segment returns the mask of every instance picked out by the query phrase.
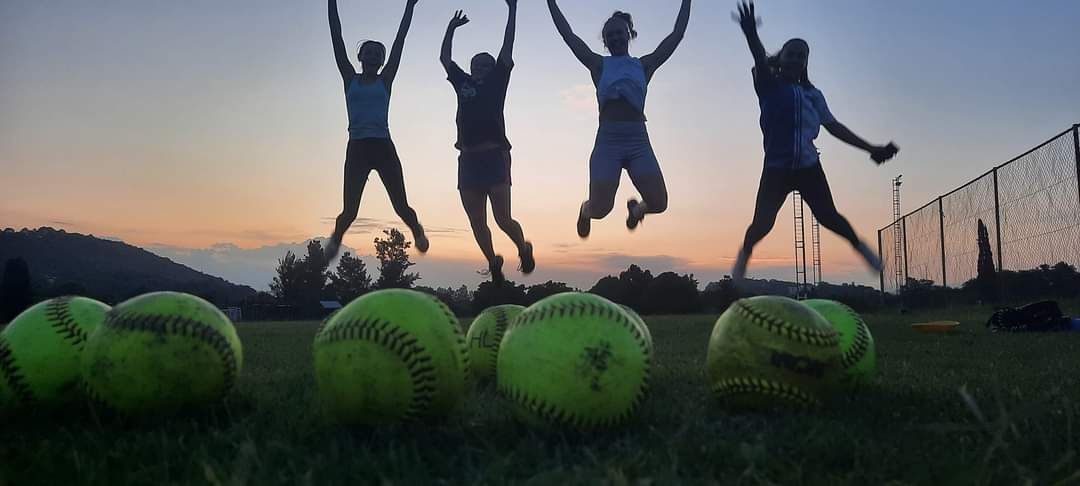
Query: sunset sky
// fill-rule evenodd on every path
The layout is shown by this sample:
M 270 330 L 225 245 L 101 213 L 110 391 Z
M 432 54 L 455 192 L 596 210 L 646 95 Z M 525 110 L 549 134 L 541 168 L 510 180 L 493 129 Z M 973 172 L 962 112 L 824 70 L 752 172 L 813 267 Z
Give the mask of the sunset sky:
M 274 262 L 289 245 L 328 234 L 341 205 L 341 182 L 347 120 L 322 0 L 160 1 L 3 0 L 0 15 L 0 227 L 51 227 L 115 238 L 143 246 L 207 272 L 263 288 Z M 818 144 L 838 206 L 864 238 L 876 245 L 876 231 L 891 219 L 890 178 L 904 173 L 905 211 L 914 208 L 1080 121 L 1079 1 L 1069 0 L 1030 2 L 955 1 L 927 2 L 760 0 L 761 36 L 770 51 L 792 36 L 804 37 L 811 45 L 810 74 L 839 120 L 874 143 L 897 142 L 900 156 L 883 168 L 823 132 Z M 694 273 L 703 284 L 727 274 L 751 214 L 763 157 L 757 103 L 750 80 L 751 57 L 737 25 L 729 19 L 735 1 L 695 0 L 687 37 L 673 58 L 658 72 L 649 88 L 649 129 L 671 193 L 669 212 L 649 217 L 635 234 L 624 229 L 625 209 L 594 225 L 593 236 L 583 243 L 574 233 L 575 214 L 587 188 L 587 162 L 597 123 L 595 95 L 587 73 L 557 36 L 543 0 L 520 0 L 517 50 L 505 117 L 513 150 L 514 212 L 537 249 L 538 270 L 527 279 L 510 270 L 507 277 L 524 284 L 560 279 L 583 287 L 636 261 L 653 270 Z M 441 38 L 453 10 L 463 8 L 473 21 L 456 35 L 455 57 L 463 66 L 476 51 L 498 51 L 507 11 L 503 0 L 420 0 L 390 105 L 391 131 L 402 158 L 410 199 L 433 238 L 429 255 L 415 258 L 425 286 L 476 285 L 482 262 L 456 192 L 455 97 L 437 58 Z M 640 35 L 630 51 L 638 55 L 649 53 L 672 28 L 679 3 L 675 0 L 562 0 L 563 9 L 577 33 L 599 53 L 601 24 L 616 8 L 633 13 Z M 350 48 L 363 38 L 392 42 L 404 0 L 339 0 L 345 40 Z M 773 233 L 758 247 L 749 276 L 793 279 L 792 209 L 784 207 Z M 385 226 L 401 227 L 376 176 L 362 199 L 361 217 L 345 244 L 373 254 L 371 239 Z M 824 275 L 827 281 L 878 282 L 841 239 L 823 232 Z M 495 246 L 515 267 L 516 251 L 499 232 Z M 634 193 L 625 177 L 618 207 Z

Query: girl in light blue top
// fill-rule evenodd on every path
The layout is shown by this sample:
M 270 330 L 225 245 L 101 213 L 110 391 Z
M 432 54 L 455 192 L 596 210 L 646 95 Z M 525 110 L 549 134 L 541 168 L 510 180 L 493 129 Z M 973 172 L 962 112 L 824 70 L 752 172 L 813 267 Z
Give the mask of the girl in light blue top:
M 548 6 L 557 30 L 578 60 L 588 68 L 597 91 L 600 114 L 600 123 L 590 163 L 589 197 L 580 207 L 576 230 L 581 238 L 588 238 L 592 219 L 602 219 L 612 211 L 622 169 L 626 169 L 643 200 L 631 199 L 627 204 L 626 226 L 633 231 L 647 214 L 664 212 L 667 208 L 668 196 L 663 176 L 646 130 L 644 109 L 648 85 L 657 69 L 670 58 L 683 38 L 689 21 L 691 0 L 682 0 L 674 31 L 664 39 L 654 52 L 640 58 L 629 56 L 629 42 L 637 36 L 630 13 L 616 12 L 605 23 L 602 33 L 605 45 L 611 56 L 602 56 L 594 52 L 575 34 L 554 0 L 548 0 Z
M 343 210 L 337 218 L 335 228 L 324 250 L 328 261 L 336 256 L 345 233 L 357 217 L 361 197 L 371 170 L 377 172 L 387 191 L 395 211 L 411 230 L 416 247 L 421 253 L 428 250 L 428 240 L 414 210 L 408 204 L 403 178 L 402 166 L 388 129 L 388 114 L 391 91 L 417 0 L 406 0 L 405 11 L 388 60 L 384 44 L 376 41 L 366 41 L 359 47 L 358 58 L 363 70 L 357 73 L 345 49 L 336 0 L 328 0 L 329 22 L 336 63 L 342 78 L 349 120 L 348 132 L 349 136 L 345 160 L 343 198 Z

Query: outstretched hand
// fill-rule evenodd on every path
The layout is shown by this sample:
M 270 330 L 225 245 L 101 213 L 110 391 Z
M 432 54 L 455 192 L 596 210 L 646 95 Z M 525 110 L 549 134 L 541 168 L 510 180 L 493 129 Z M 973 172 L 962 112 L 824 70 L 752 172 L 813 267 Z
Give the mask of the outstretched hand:
M 875 147 L 871 152 L 871 157 L 874 162 L 880 165 L 893 158 L 897 154 L 899 149 L 894 143 L 890 142 L 889 144 L 882 146 Z
M 469 23 L 468 17 L 464 14 L 462 10 L 457 10 L 451 20 L 449 24 L 450 28 L 455 29 Z
M 755 16 L 755 7 L 753 1 L 742 0 L 741 2 L 737 3 L 737 13 L 732 11 L 732 19 L 737 22 L 744 31 L 752 30 L 761 25 L 761 19 Z

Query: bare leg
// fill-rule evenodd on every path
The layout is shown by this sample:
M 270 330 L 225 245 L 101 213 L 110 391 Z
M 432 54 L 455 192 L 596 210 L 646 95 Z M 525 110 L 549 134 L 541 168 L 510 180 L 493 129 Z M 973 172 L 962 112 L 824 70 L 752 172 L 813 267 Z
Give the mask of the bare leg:
M 642 196 L 642 202 L 632 199 L 628 202 L 627 228 L 634 229 L 647 214 L 657 214 L 666 211 L 668 204 L 668 194 L 662 173 L 641 175 L 630 172 L 631 180 Z
M 591 219 L 601 219 L 607 216 L 613 208 L 616 194 L 619 184 L 617 180 L 615 181 L 592 181 L 590 185 L 589 200 L 585 201 L 582 205 L 579 212 L 578 227 L 578 233 L 580 237 L 585 238 L 588 236 L 591 229 Z
M 460 193 L 462 203 L 470 223 L 474 237 L 485 259 L 489 264 L 496 257 L 493 247 L 491 233 L 487 223 L 487 194 L 475 191 L 461 190 Z
M 776 216 L 791 190 L 781 181 L 771 181 L 765 173 L 762 177 L 758 192 L 753 220 L 745 234 L 744 239 L 732 271 L 732 278 L 739 281 L 745 277 L 746 268 L 754 246 L 759 242 L 770 232 L 774 225 Z
M 516 245 L 521 263 L 521 269 L 523 273 L 528 274 L 532 272 L 535 267 L 532 244 L 525 240 L 521 226 L 511 215 L 511 190 L 510 185 L 504 184 L 492 188 L 489 193 L 495 221 L 500 228 Z
M 406 193 L 401 165 L 396 153 L 392 151 L 390 155 L 392 159 L 380 164 L 377 169 L 396 213 L 410 229 L 417 249 L 423 254 L 427 251 L 429 244 L 423 229 L 414 210 L 409 206 Z
M 357 147 L 351 145 L 347 150 L 344 172 L 343 195 L 343 209 L 336 219 L 335 228 L 325 249 L 324 253 L 328 261 L 337 256 L 344 235 L 358 215 L 362 194 L 365 188 L 370 168 L 360 158 Z
M 488 228 L 486 208 L 487 204 L 487 194 L 475 191 L 460 190 L 461 199 L 477 242 L 487 262 L 487 272 L 481 272 L 491 276 L 494 282 L 500 283 L 505 279 L 502 271 L 503 259 L 500 255 L 495 254 L 493 247 L 490 229 Z
M 844 238 L 859 252 L 869 266 L 880 273 L 882 266 L 879 257 L 857 235 L 854 229 L 847 219 L 838 212 L 823 170 L 819 167 L 810 177 L 800 183 L 800 192 L 803 198 L 807 202 L 818 221 L 823 226 Z

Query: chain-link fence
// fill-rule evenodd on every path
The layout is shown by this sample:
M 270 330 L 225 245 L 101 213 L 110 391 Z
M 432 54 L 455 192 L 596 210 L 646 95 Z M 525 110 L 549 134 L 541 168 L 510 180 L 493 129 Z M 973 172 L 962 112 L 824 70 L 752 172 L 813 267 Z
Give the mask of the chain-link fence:
M 959 288 L 976 277 L 979 258 L 978 221 L 982 221 L 986 229 L 994 266 L 999 270 L 1021 271 L 1061 262 L 1080 267 L 1080 191 L 1078 184 L 1080 165 L 1080 124 L 1074 126 L 1024 154 L 989 171 L 972 181 L 930 202 L 878 231 L 879 251 L 885 267 L 880 279 L 882 292 L 897 294 L 911 283 Z

